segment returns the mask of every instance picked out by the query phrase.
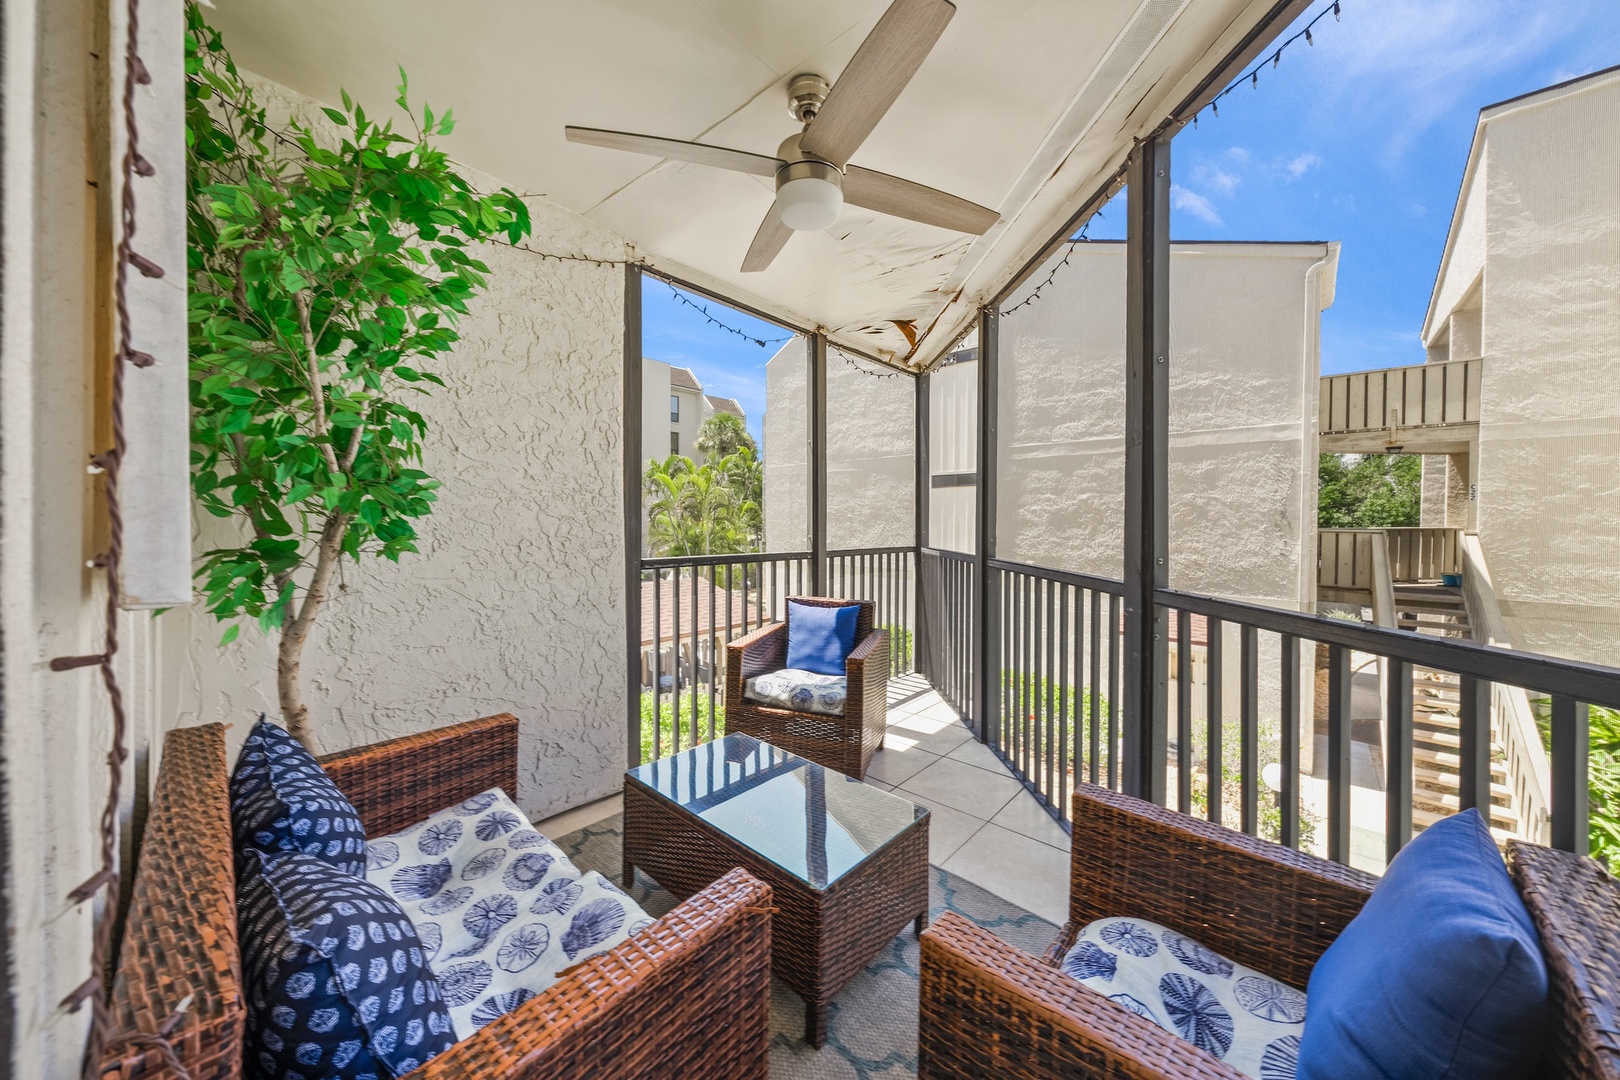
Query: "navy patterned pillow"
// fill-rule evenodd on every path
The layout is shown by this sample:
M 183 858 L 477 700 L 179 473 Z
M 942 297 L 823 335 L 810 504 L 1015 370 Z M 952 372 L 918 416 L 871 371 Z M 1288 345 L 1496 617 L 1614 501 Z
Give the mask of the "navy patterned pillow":
M 254 850 L 247 857 L 248 871 L 239 882 L 238 916 L 247 1011 L 245 1055 L 250 1074 L 265 1080 L 374 1080 L 402 1076 L 456 1042 L 450 1015 L 409 918 L 383 890 L 311 856 L 295 852 L 268 856 Z
M 239 877 L 252 870 L 247 853 L 253 849 L 269 855 L 291 850 L 314 856 L 352 875 L 364 876 L 366 865 L 366 835 L 357 811 L 298 740 L 261 716 L 244 745 L 230 781 L 231 814 Z

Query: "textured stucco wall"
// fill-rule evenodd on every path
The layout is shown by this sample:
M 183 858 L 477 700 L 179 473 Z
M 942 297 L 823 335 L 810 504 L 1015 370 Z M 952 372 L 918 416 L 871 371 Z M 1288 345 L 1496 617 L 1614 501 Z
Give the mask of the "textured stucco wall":
M 1170 574 L 1172 587 L 1309 610 L 1314 600 L 1316 420 L 1319 311 L 1331 301 L 1332 247 L 1323 244 L 1177 245 L 1171 259 Z M 1124 460 L 1124 246 L 1100 243 L 1081 247 L 1038 302 L 1002 319 L 997 554 L 1009 559 L 1117 578 L 1122 572 Z
M 807 489 L 808 485 L 808 374 L 807 342 L 797 335 L 782 346 L 766 363 L 767 406 L 763 422 L 763 507 L 766 550 L 776 552 L 805 551 L 810 546 Z
M 404 556 L 397 566 L 378 560 L 344 564 L 339 587 L 306 647 L 305 688 L 328 750 L 403 735 L 495 712 L 512 711 L 522 719 L 518 803 L 539 817 L 617 791 L 625 759 L 623 529 L 621 504 L 623 275 L 619 268 L 552 261 L 507 246 L 485 245 L 490 285 L 460 324 L 461 341 L 438 369 L 448 384 L 419 405 L 429 424 L 424 467 L 442 483 L 434 513 L 419 524 L 421 554 Z M 217 650 L 218 624 L 198 608 L 163 617 L 185 623 L 169 633 L 167 658 L 183 696 L 178 705 L 182 722 L 235 721 L 237 739 L 261 708 L 275 714 L 273 644 L 248 627 L 235 645 Z M 602 228 L 540 199 L 530 199 L 536 250 L 620 258 L 623 242 Z M 261 83 L 259 94 L 273 116 L 293 110 L 307 117 L 313 103 L 275 84 Z M 199 522 L 199 550 L 231 525 Z
M 1609 664 L 1620 662 L 1620 550 L 1614 542 L 1620 507 L 1620 186 L 1620 139 L 1620 75 L 1611 75 L 1487 115 L 1484 140 L 1490 180 L 1485 190 L 1484 371 L 1481 396 L 1479 534 L 1513 641 L 1519 647 Z
M 828 546 L 830 550 L 909 545 L 914 541 L 915 443 L 915 384 L 909 376 L 881 377 L 883 369 L 863 361 L 847 360 L 835 350 L 829 350 L 827 387 L 828 477 Z

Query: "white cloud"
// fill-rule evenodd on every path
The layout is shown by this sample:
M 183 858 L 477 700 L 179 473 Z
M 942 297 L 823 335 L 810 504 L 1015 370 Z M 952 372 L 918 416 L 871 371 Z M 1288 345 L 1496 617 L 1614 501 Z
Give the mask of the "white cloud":
M 1227 157 L 1240 164 L 1248 162 L 1250 155 L 1248 150 L 1242 147 L 1235 146 L 1230 148 L 1225 152 Z
M 1313 169 L 1321 165 L 1324 161 L 1319 155 L 1313 152 L 1304 152 L 1287 161 L 1284 166 L 1284 170 L 1290 180 L 1297 180 Z
M 1208 198 L 1179 185 L 1171 185 L 1171 201 L 1173 209 L 1184 210 L 1210 225 L 1219 226 L 1223 224 L 1222 219 Z
M 1339 123 L 1346 114 L 1392 118 L 1383 132 L 1382 158 L 1388 165 L 1402 159 L 1432 125 L 1461 105 L 1481 106 L 1480 85 L 1488 74 L 1546 49 L 1561 35 L 1560 5 L 1534 0 L 1403 0 L 1371 11 L 1346 7 L 1341 25 L 1331 25 L 1317 35 L 1316 46 L 1332 57 L 1331 77 L 1319 79 L 1317 105 L 1322 122 Z M 1301 57 L 1284 54 L 1283 64 Z
M 1194 168 L 1193 176 L 1198 182 L 1221 196 L 1230 197 L 1243 180 L 1239 175 L 1217 166 L 1199 165 Z

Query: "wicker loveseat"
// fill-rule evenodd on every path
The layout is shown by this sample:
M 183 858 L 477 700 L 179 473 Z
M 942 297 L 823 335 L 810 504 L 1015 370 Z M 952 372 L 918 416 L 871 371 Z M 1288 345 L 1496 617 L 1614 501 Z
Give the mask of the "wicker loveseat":
M 767 624 L 727 644 L 725 695 L 726 731 L 746 734 L 861 780 L 874 753 L 881 749 L 886 727 L 887 685 L 890 662 L 888 631 L 874 628 L 874 602 L 815 597 L 789 597 L 788 602 L 820 607 L 838 607 L 859 604 L 855 644 L 846 662 L 846 698 L 843 716 L 830 716 L 775 707 L 744 698 L 747 680 L 786 667 L 789 627 L 786 621 Z
M 1057 967 L 1081 928 L 1100 917 L 1129 915 L 1161 923 L 1237 961 L 1303 989 L 1318 958 L 1362 907 L 1376 880 L 1368 875 L 1083 783 L 1074 795 L 1069 921 L 1046 956 L 1037 960 L 965 919 L 947 912 L 922 936 L 919 1077 L 930 1080 L 954 1077 L 1043 1078 L 1096 1076 L 1163 1079 L 1243 1080 L 1242 1073 L 1061 973 Z M 1510 872 L 1542 939 L 1559 1027 L 1549 1080 L 1618 1080 L 1620 1064 L 1620 889 L 1594 860 L 1514 841 L 1509 848 Z
M 551 987 L 411 1073 L 410 1080 L 682 1077 L 749 1078 L 766 1076 L 770 987 L 770 889 L 741 870 L 732 871 L 614 950 L 571 968 Z M 241 1077 L 244 1022 L 227 783 L 229 772 L 223 726 L 213 724 L 169 732 L 144 836 L 114 985 L 113 1016 L 120 1029 L 156 1032 L 187 996 L 192 1000 L 169 1038 L 193 1080 Z M 493 785 L 516 791 L 517 719 L 504 714 L 329 756 L 321 763 L 359 811 L 371 836 L 394 832 Z M 103 1080 L 172 1076 L 156 1051 L 126 1053 L 103 1062 Z

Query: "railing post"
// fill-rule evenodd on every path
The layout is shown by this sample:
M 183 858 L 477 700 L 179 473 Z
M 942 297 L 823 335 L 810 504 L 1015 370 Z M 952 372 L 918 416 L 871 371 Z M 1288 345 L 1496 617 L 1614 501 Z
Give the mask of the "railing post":
M 1136 145 L 1127 167 L 1126 400 L 1126 462 L 1124 584 L 1125 627 L 1124 656 L 1124 791 L 1163 806 L 1165 798 L 1167 738 L 1167 637 L 1165 611 L 1155 604 L 1155 591 L 1168 585 L 1168 542 L 1169 236 L 1170 147 L 1168 138 L 1154 138 Z
M 809 413 L 809 515 L 811 550 L 811 593 L 819 597 L 827 594 L 827 350 L 825 334 L 815 333 L 808 336 L 809 386 L 810 390 Z
M 641 708 L 641 623 L 642 489 L 642 385 L 641 267 L 627 263 L 625 267 L 623 313 L 624 324 L 622 386 L 623 485 L 626 658 L 627 760 L 630 767 L 640 766 Z M 654 680 L 654 722 L 656 726 L 657 684 Z
M 1000 607 L 994 572 L 988 563 L 995 555 L 996 536 L 997 420 L 999 350 L 999 312 L 989 307 L 980 311 L 977 409 L 976 514 L 975 567 L 979 618 L 975 622 L 975 652 L 976 676 L 973 691 L 973 716 L 981 741 L 1000 745 L 1000 630 L 998 616 Z
M 1329 648 L 1329 694 L 1327 756 L 1328 792 L 1327 850 L 1329 859 L 1348 865 L 1350 857 L 1352 748 L 1352 681 L 1351 650 L 1332 644 Z
M 1583 855 L 1589 851 L 1589 800 L 1588 793 L 1589 707 L 1564 695 L 1553 695 L 1551 702 L 1551 838 L 1553 847 Z
M 915 435 L 914 440 L 914 549 L 915 585 L 913 593 L 913 667 L 932 681 L 935 677 L 929 658 L 927 636 L 927 602 L 923 585 L 923 550 L 929 546 L 929 529 L 931 486 L 930 439 L 931 433 L 930 398 L 931 376 L 925 373 L 917 376 L 915 381 L 914 410 Z
M 1386 792 L 1386 860 L 1391 861 L 1412 837 L 1413 771 L 1413 665 L 1407 660 L 1391 657 L 1387 661 L 1386 738 L 1385 754 Z

